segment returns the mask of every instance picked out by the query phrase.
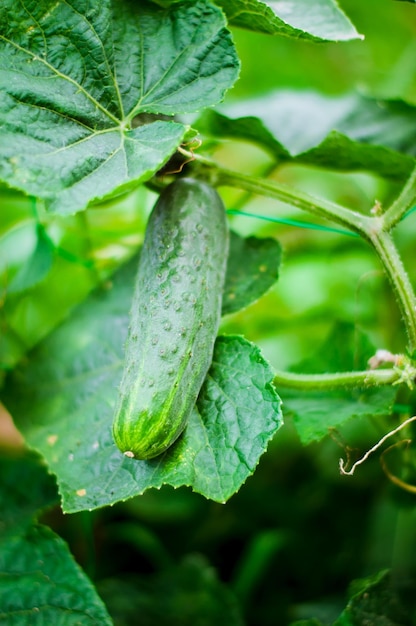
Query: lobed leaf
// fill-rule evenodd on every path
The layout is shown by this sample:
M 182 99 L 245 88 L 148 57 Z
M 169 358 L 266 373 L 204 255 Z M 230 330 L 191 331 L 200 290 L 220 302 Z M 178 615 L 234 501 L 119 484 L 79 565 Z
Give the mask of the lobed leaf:
M 76 563 L 64 542 L 49 529 L 44 526 L 33 525 L 20 534 L 7 537 L 7 541 L 0 541 L 0 621 L 10 626 L 25 626 L 30 623 L 36 626 L 47 626 L 53 624 L 59 624 L 63 626 L 77 626 L 81 623 L 86 626 L 111 626 L 112 622 L 102 602 L 96 593 L 93 586 Z
M 308 0 L 271 1 L 249 0 L 215 0 L 223 8 L 231 24 L 252 30 L 273 35 L 281 35 L 294 38 L 321 41 L 347 41 L 353 39 L 362 38 L 340 8 L 335 0 L 320 0 L 312 2 Z
M 36 3 L 5 0 L 0 9 L 0 178 L 11 186 L 43 199 L 49 209 L 63 214 L 74 213 L 93 201 L 127 190 L 150 177 L 163 166 L 184 138 L 188 127 L 161 116 L 197 111 L 218 102 L 238 77 L 239 63 L 222 12 L 206 0 L 188 1 L 164 10 L 146 1 L 110 0 L 92 4 L 84 0 L 42 0 Z M 153 114 L 152 123 L 142 124 L 140 114 Z
M 278 163 L 291 162 L 344 171 L 353 170 L 371 171 L 388 179 L 406 180 L 415 165 L 416 149 L 416 122 L 415 107 L 402 101 L 377 100 L 357 95 L 353 95 L 331 98 L 311 92 L 280 91 L 260 100 L 254 100 L 228 107 L 227 111 L 233 118 L 211 111 L 203 115 L 197 125 L 201 132 L 214 137 L 229 137 L 257 143 L 273 156 Z M 250 115 L 255 110 L 257 117 Z M 300 118 L 303 124 L 300 129 L 299 122 Z
M 278 391 L 283 400 L 286 414 L 292 414 L 295 427 L 301 441 L 304 445 L 320 440 L 329 434 L 331 430 L 340 426 L 351 419 L 361 417 L 375 417 L 391 414 L 396 396 L 397 390 L 391 387 L 386 387 L 374 389 L 356 389 L 352 391 L 322 391 L 318 392 L 294 390 L 285 388 L 279 385 Z
M 301 441 L 305 445 L 323 438 L 328 435 L 331 429 L 336 428 L 353 418 L 388 415 L 392 412 L 398 389 L 392 386 L 366 389 L 326 390 L 314 391 L 289 389 L 280 384 L 278 391 L 282 398 L 286 414 L 292 414 L 294 424 Z M 351 371 L 358 368 L 366 369 L 368 358 L 375 352 L 365 335 L 360 335 L 352 324 L 342 323 L 336 325 L 317 353 L 311 358 L 297 365 L 294 370 L 298 372 L 313 373 L 328 371 L 328 363 L 333 371 Z
M 0 622 L 12 626 L 25 626 L 29 623 L 38 626 L 57 624 L 64 626 L 74 626 L 79 624 L 103 626 L 112 624 L 105 607 L 89 581 L 71 555 L 66 544 L 49 529 L 35 523 L 35 517 L 47 507 L 57 504 L 59 499 L 54 479 L 47 471 L 44 463 L 37 455 L 20 452 L 8 457 L 0 456 L 0 508 L 1 512 L 0 531 Z
M 122 347 L 127 334 L 128 314 L 135 273 L 135 264 L 130 264 L 116 275 L 112 290 L 95 294 L 77 309 L 76 313 L 33 352 L 27 365 L 18 369 L 7 387 L 4 400 L 29 445 L 42 454 L 57 477 L 65 512 L 90 509 L 119 501 L 141 493 L 151 487 L 189 485 L 196 491 L 214 500 L 223 502 L 235 493 L 255 468 L 270 439 L 281 425 L 280 401 L 272 385 L 273 372 L 256 347 L 241 337 L 221 337 L 217 341 L 212 365 L 184 434 L 165 454 L 150 461 L 138 461 L 125 457 L 116 447 L 112 439 L 111 426 L 123 361 Z

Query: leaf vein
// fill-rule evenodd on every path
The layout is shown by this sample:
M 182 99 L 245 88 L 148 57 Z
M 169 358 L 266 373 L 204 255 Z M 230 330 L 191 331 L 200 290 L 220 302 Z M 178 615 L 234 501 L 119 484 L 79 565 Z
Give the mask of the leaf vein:
M 96 30 L 92 23 L 87 20 L 85 15 L 76 10 L 67 0 L 62 0 L 66 5 L 71 8 L 74 13 L 80 18 L 87 23 L 91 30 L 94 34 L 102 50 L 105 63 L 107 70 L 107 75 L 111 76 L 113 83 L 117 96 L 121 117 L 123 120 L 124 114 L 123 105 L 119 88 L 115 75 L 114 69 L 111 65 L 107 55 L 105 47 Z
M 42 63 L 54 74 L 59 78 L 67 81 L 73 85 L 99 110 L 115 123 L 119 124 L 120 121 L 83 87 L 80 83 L 69 76 L 62 73 L 45 59 L 36 55 L 31 51 L 26 49 L 3 35 L 0 35 L 0 40 L 2 40 L 13 47 L 32 58 L 32 60 L 36 60 Z

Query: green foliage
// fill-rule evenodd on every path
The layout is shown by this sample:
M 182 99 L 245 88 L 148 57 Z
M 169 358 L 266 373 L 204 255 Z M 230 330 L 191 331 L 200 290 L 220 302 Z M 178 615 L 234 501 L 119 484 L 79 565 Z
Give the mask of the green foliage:
M 222 311 L 223 315 L 234 313 L 251 304 L 257 300 L 272 287 L 277 280 L 281 258 L 281 248 L 279 243 L 271 238 L 264 238 L 260 239 L 253 236 L 246 238 L 240 236 L 231 230 L 230 237 L 230 251 L 222 303 Z
M 351 585 L 349 602 L 345 610 L 333 626 L 358 626 L 366 621 L 377 626 L 382 626 L 386 624 L 391 626 L 410 625 L 414 623 L 415 608 L 415 601 L 406 584 L 394 580 L 389 571 L 382 571 L 363 580 L 354 581 Z
M 160 624 L 341 626 L 413 624 L 415 571 L 414 446 L 401 444 L 413 437 L 414 421 L 394 430 L 415 412 L 416 307 L 414 249 L 416 193 L 414 1 L 332 0 L 269 2 L 258 0 L 43 0 L 3 1 L 0 8 L 0 397 L 25 441 L 23 450 L 15 441 L 8 416 L 0 406 L 0 621 L 9 624 Z M 116 448 L 111 430 L 120 382 L 137 264 L 151 206 L 163 188 L 185 175 L 218 190 L 224 203 L 231 233 L 224 289 L 208 294 L 222 304 L 222 320 L 210 366 L 184 432 L 162 456 L 141 461 L 126 457 Z M 338 474 L 339 458 L 360 458 L 372 447 L 372 457 L 350 478 Z M 219 254 L 226 255 L 225 245 L 216 238 L 213 211 L 206 222 Z M 185 297 L 188 266 L 178 287 L 178 298 Z M 139 305 L 147 306 L 146 295 L 137 284 Z M 152 365 L 145 354 L 143 370 Z
M 339 427 L 352 418 L 391 415 L 398 390 L 394 386 L 375 388 L 364 388 L 328 390 L 285 389 L 283 384 L 278 386 L 278 390 L 283 399 L 286 412 L 293 417 L 294 424 L 302 443 L 307 444 L 327 436 L 331 429 Z M 313 374 L 330 370 L 334 372 L 348 371 L 354 368 L 354 360 L 356 369 L 365 369 L 369 358 L 375 351 L 374 347 L 368 344 L 366 337 L 357 337 L 357 330 L 351 325 L 340 323 L 329 335 L 323 344 L 311 358 L 293 366 L 294 371 L 309 373 Z
M 7 287 L 9 295 L 27 290 L 41 282 L 51 269 L 53 258 L 54 245 L 44 228 L 39 224 L 37 228 L 37 241 L 35 250 L 31 256 L 24 265 L 22 265 L 18 272 L 13 278 Z
M 59 622 L 72 626 L 79 624 L 81 618 L 84 625 L 111 625 L 112 622 L 104 606 L 97 596 L 94 588 L 74 561 L 64 542 L 45 526 L 34 525 L 22 535 L 10 537 L 0 545 L 0 566 L 1 578 L 0 589 L 1 607 L 0 618 L 11 626 L 24 625 L 29 618 L 33 624 L 47 624 Z
M 415 165 L 416 112 L 415 107 L 401 101 L 382 101 L 356 95 L 348 95 L 335 98 L 330 98 L 311 92 L 299 92 L 283 91 L 228 107 L 229 113 L 240 117 L 231 118 L 215 111 L 206 111 L 200 121 L 200 129 L 210 137 L 217 138 L 226 137 L 254 142 L 269 153 L 279 163 L 289 163 L 316 166 L 343 171 L 360 170 L 370 171 L 386 178 L 405 180 L 410 174 Z M 306 107 L 308 115 L 299 134 L 299 117 Z M 254 110 L 258 116 L 247 116 Z M 277 109 L 280 115 L 274 114 Z
M 361 37 L 334 0 L 320 0 L 312 4 L 306 0 L 297 1 L 293 0 L 284 3 L 264 2 L 257 0 L 216 0 L 218 4 L 224 9 L 231 24 L 263 33 L 312 40 L 345 41 Z
M 0 14 L 0 62 L 3 68 L 0 85 L 4 94 L 1 109 L 1 178 L 13 186 L 43 198 L 51 211 L 67 214 L 84 208 L 90 201 L 134 188 L 138 183 L 151 177 L 168 159 L 185 137 L 186 126 L 170 120 L 157 120 L 144 124 L 140 122 L 140 114 L 167 115 L 190 113 L 219 101 L 237 78 L 238 62 L 221 13 L 204 0 L 174 7 L 168 11 L 162 11 L 145 2 L 104 2 L 88 8 L 81 0 L 71 5 L 44 0 L 36 5 L 33 13 L 11 1 L 3 2 Z M 18 83 L 13 79 L 17 72 L 20 78 Z
M 93 586 L 72 557 L 65 542 L 45 526 L 35 523 L 33 519 L 39 510 L 56 502 L 56 491 L 52 480 L 38 460 L 23 456 L 1 460 L 0 503 L 7 516 L 0 529 L 0 621 L 12 626 L 18 626 L 29 623 L 39 625 L 57 623 L 74 626 L 78 624 L 110 626 L 112 622 L 102 602 L 98 597 Z M 34 490 L 27 492 L 29 481 L 34 483 Z
M 29 350 L 66 318 L 75 305 L 83 301 L 90 291 L 109 277 L 123 260 L 131 256 L 141 241 L 140 233 L 143 229 L 146 217 L 146 204 L 153 199 L 153 195 L 141 187 L 137 192 L 89 213 L 80 213 L 73 218 L 45 215 L 39 202 L 11 191 L 2 191 L 2 218 L 0 232 L 0 287 L 3 304 L 0 310 L 1 337 L 0 344 L 0 368 L 8 370 L 13 368 Z M 30 278 L 31 285 L 27 284 L 24 292 L 13 293 L 10 287 L 18 273 Z M 40 261 L 33 268 L 33 257 L 40 258 L 35 248 L 41 245 Z M 37 234 L 41 230 L 48 242 L 38 243 Z M 41 276 L 39 270 L 45 271 L 50 258 L 53 262 L 47 273 Z M 52 241 L 54 248 L 51 256 L 49 246 Z
M 16 456 L 5 456 L 0 459 L 1 477 L 0 502 L 2 513 L 0 531 L 2 538 L 10 534 L 15 534 L 21 530 L 23 531 L 32 524 L 35 518 L 41 510 L 50 507 L 58 502 L 58 496 L 54 479 L 46 471 L 44 466 L 36 455 L 17 454 Z M 29 491 L 27 487 L 30 482 L 33 488 Z
M 200 557 L 195 555 L 189 557 L 177 565 L 157 575 L 123 581 L 111 579 L 103 581 L 100 586 L 100 592 L 119 626 L 127 626 L 135 622 L 139 614 L 142 624 L 166 626 L 192 626 L 196 623 L 205 624 L 225 623 L 231 626 L 242 626 L 243 622 L 233 594 L 218 580 L 214 570 Z
M 69 512 L 98 507 L 122 500 L 163 484 L 186 485 L 214 500 L 225 501 L 234 493 L 254 470 L 271 437 L 281 425 L 280 401 L 272 386 L 273 372 L 256 347 L 240 337 L 226 337 L 218 339 L 211 368 L 184 436 L 163 457 L 150 461 L 138 461 L 125 457 L 115 446 L 111 432 L 111 427 L 123 363 L 123 346 L 127 333 L 129 311 L 136 270 L 136 261 L 122 269 L 115 277 L 111 288 L 94 294 L 32 354 L 28 363 L 15 371 L 13 378 L 8 382 L 3 399 L 29 444 L 42 454 L 57 477 L 65 511 Z

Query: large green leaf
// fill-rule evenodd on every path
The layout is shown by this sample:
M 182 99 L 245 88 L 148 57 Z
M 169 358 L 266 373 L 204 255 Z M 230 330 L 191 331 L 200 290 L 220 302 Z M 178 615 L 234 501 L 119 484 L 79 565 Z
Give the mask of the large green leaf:
M 0 541 L 0 621 L 9 626 L 45 626 L 55 624 L 63 626 L 111 626 L 112 622 L 102 602 L 97 595 L 92 584 L 86 577 L 69 552 L 66 544 L 49 529 L 43 526 L 33 525 L 23 533 L 8 537 L 6 541 Z
M 332 429 L 339 427 L 350 419 L 361 417 L 373 417 L 391 414 L 397 390 L 390 387 L 375 389 L 358 389 L 351 391 L 323 391 L 315 392 L 311 391 L 287 389 L 279 385 L 278 390 L 283 400 L 287 414 L 292 414 L 295 426 L 301 440 L 305 445 L 323 438 L 329 434 Z
M 356 95 L 337 97 L 327 97 L 311 92 L 280 91 L 260 100 L 247 101 L 227 108 L 227 113 L 233 118 L 211 111 L 203 115 L 197 125 L 201 132 L 214 137 L 228 137 L 245 140 L 259 144 L 275 158 L 278 163 L 289 162 L 314 165 L 336 170 L 368 170 L 387 178 L 404 180 L 414 168 L 416 153 L 416 108 L 402 101 L 382 101 Z
M 92 3 L 82 0 L 44 0 L 34 3 L 5 0 L 0 7 L 0 177 L 12 186 L 44 199 L 50 210 L 62 213 L 73 213 L 83 208 L 90 202 L 130 188 L 154 174 L 167 160 L 184 138 L 187 126 L 157 117 L 196 111 L 218 102 L 237 78 L 239 66 L 235 51 L 221 11 L 206 0 L 184 2 L 169 9 L 163 9 L 145 1 L 117 0 Z M 155 115 L 153 123 L 143 123 L 140 113 Z
M 335 0 L 309 0 L 269 1 L 265 2 L 258 0 L 215 0 L 224 9 L 231 24 L 252 30 L 274 35 L 282 35 L 298 39 L 342 41 L 361 38 L 349 20 L 341 10 Z
M 38 457 L 32 454 L 17 453 L 10 457 L 0 457 L 0 508 L 1 512 L 0 531 L 0 623 L 10 626 L 48 626 L 55 623 L 64 626 L 75 626 L 81 624 L 88 626 L 108 626 L 112 623 L 104 606 L 90 582 L 73 559 L 65 543 L 50 530 L 35 523 L 34 518 L 45 508 L 58 503 L 58 495 L 54 480 Z
M 47 215 L 33 197 L 29 199 L 19 192 L 0 189 L 0 301 L 0 370 L 10 370 L 32 348 L 66 318 L 72 309 L 86 298 L 94 287 L 105 282 L 122 262 L 131 256 L 141 242 L 149 210 L 154 200 L 154 194 L 148 191 L 145 185 L 141 185 L 133 192 L 74 216 Z
M 328 435 L 332 428 L 337 428 L 352 418 L 389 415 L 392 411 L 398 388 L 392 386 L 376 388 L 337 389 L 329 390 L 292 389 L 279 384 L 278 389 L 283 401 L 287 414 L 292 414 L 295 427 L 303 444 L 307 444 L 321 439 Z M 308 373 L 351 371 L 358 368 L 366 369 L 368 358 L 375 352 L 366 337 L 360 336 L 353 324 L 337 324 L 317 353 L 294 368 L 297 372 Z
M 77 309 L 76 314 L 56 331 L 30 355 L 27 365 L 17 370 L 5 393 L 4 401 L 29 444 L 45 457 L 51 469 L 57 476 L 65 511 L 71 511 L 102 506 L 139 494 L 151 487 L 189 485 L 196 491 L 214 500 L 225 501 L 234 493 L 254 470 L 269 441 L 281 424 L 280 401 L 272 385 L 273 372 L 261 355 L 258 348 L 241 337 L 223 337 L 217 340 L 212 365 L 184 434 L 164 455 L 150 461 L 138 461 L 127 458 L 117 449 L 112 439 L 111 426 L 122 366 L 123 346 L 127 333 L 128 313 L 134 284 L 135 264 L 130 264 L 116 275 L 112 289 L 93 296 Z

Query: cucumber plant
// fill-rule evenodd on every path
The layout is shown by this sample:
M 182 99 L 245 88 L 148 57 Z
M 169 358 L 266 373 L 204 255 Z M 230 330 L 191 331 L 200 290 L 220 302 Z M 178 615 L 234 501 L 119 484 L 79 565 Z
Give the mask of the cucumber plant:
M 399 607 L 398 574 L 413 572 L 413 521 L 385 496 L 389 484 L 414 494 L 414 449 L 403 450 L 401 435 L 415 422 L 416 318 L 413 209 L 416 204 L 416 86 L 414 82 L 414 1 L 348 4 L 367 41 L 334 0 L 271 2 L 260 0 L 41 0 L 0 2 L 0 340 L 2 420 L 16 425 L 13 459 L 0 454 L 0 620 L 18 626 L 28 623 L 113 623 L 109 613 L 62 541 L 33 518 L 46 506 L 84 515 L 80 535 L 91 522 L 90 511 L 115 504 L 114 521 L 127 514 L 122 502 L 132 499 L 133 523 L 120 530 L 158 569 L 152 593 L 160 626 L 164 613 L 172 623 L 244 623 L 234 599 L 238 598 L 249 624 L 282 624 L 305 616 L 313 621 L 311 598 L 326 597 L 318 613 L 335 623 L 414 623 Z M 391 555 L 344 566 L 348 553 L 376 554 L 378 547 L 357 544 L 355 512 L 338 499 L 322 514 L 336 529 L 339 516 L 348 521 L 340 534 L 349 535 L 339 560 L 328 553 L 327 589 L 308 588 L 297 597 L 272 566 L 279 549 L 288 565 L 320 562 L 325 542 L 309 541 L 316 504 L 361 483 L 338 475 L 338 448 L 331 438 L 345 442 L 341 470 L 350 475 L 371 453 L 381 455 L 381 467 L 366 476 L 375 498 L 365 497 L 368 518 L 383 518 L 373 535 L 384 536 L 397 512 L 400 539 L 390 540 Z M 204 562 L 186 559 L 175 568 L 180 540 L 168 556 L 155 538 L 136 528 L 146 514 L 146 496 L 163 486 L 186 487 L 212 501 L 203 511 L 229 530 L 231 553 L 241 538 L 241 559 L 219 573 L 231 583 L 232 594 Z M 156 620 L 147 603 L 124 579 L 113 594 L 113 579 L 103 594 L 116 624 Z M 337 618 L 340 590 L 352 579 L 391 565 L 397 571 L 376 573 L 355 587 L 347 609 Z M 184 544 L 190 549 L 215 542 L 198 516 Z M 222 545 L 216 545 L 208 560 L 221 566 Z M 283 585 L 277 608 L 271 580 Z M 291 583 L 303 577 L 294 566 L 287 576 Z M 229 519 L 215 504 L 229 501 Z M 380 497 L 381 517 L 368 508 Z M 170 490 L 156 495 L 169 508 Z M 298 459 L 313 458 L 302 475 Z M 363 453 L 352 458 L 351 448 L 357 441 Z M 244 486 L 268 448 L 258 473 Z M 253 523 L 232 527 L 233 517 Z M 320 581 L 313 570 L 301 579 Z M 319 480 L 326 490 L 314 498 Z M 327 538 L 332 550 L 341 537 Z M 68 591 L 82 587 L 82 599 Z M 282 531 L 289 508 L 295 512 Z M 114 561 L 114 577 L 124 569 Z M 112 603 L 118 592 L 126 601 Z M 85 565 L 94 578 L 94 563 Z M 104 526 L 106 513 L 96 512 Z M 386 440 L 394 445 L 380 452 Z

